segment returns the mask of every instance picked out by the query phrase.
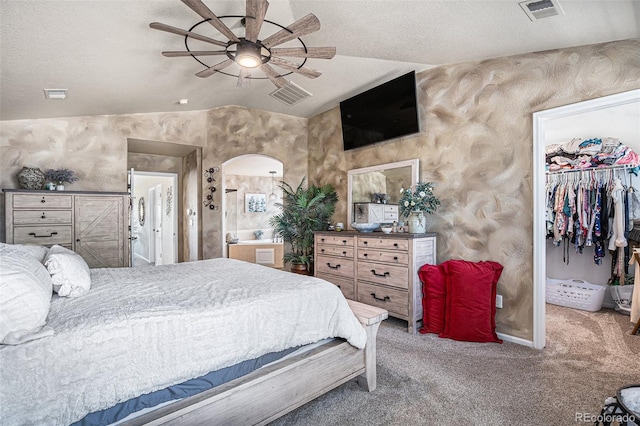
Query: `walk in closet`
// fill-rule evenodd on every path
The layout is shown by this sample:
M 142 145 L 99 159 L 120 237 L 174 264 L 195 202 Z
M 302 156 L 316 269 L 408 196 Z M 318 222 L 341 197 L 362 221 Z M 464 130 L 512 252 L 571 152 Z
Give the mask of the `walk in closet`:
M 631 223 L 625 223 L 625 209 L 632 208 L 633 198 L 640 197 L 640 172 L 636 167 L 640 150 L 640 89 L 534 113 L 534 347 L 543 348 L 545 340 L 545 293 L 547 279 L 576 279 L 605 286 L 614 274 L 623 274 L 626 268 L 631 274 L 634 268 L 627 265 L 629 257 L 622 257 L 625 251 L 616 249 L 624 244 L 621 237 L 627 238 Z M 626 228 L 627 233 L 614 238 L 611 248 L 609 235 L 615 223 Z M 628 156 L 620 164 L 613 161 L 606 155 L 628 148 L 618 159 Z M 619 209 L 618 222 L 615 222 L 616 197 L 628 203 Z M 607 288 L 603 307 L 615 307 Z M 555 210 L 566 213 L 559 219 L 550 211 L 549 202 L 555 203 Z M 617 151 L 613 148 L 616 141 L 624 146 Z M 564 159 L 565 150 L 571 154 Z M 554 155 L 560 157 L 552 161 Z

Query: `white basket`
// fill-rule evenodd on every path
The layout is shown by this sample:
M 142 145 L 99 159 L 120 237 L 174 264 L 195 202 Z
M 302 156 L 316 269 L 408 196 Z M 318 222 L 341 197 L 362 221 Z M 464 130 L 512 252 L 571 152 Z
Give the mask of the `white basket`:
M 607 286 L 593 284 L 577 279 L 554 279 L 546 278 L 546 302 L 548 303 L 594 312 L 600 310 L 602 306 Z

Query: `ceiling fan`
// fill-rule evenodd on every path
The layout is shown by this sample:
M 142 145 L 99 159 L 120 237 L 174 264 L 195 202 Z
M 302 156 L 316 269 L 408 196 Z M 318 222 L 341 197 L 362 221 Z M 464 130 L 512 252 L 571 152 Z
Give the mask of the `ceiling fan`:
M 217 73 L 238 77 L 238 86 L 247 86 L 250 79 L 267 78 L 278 88 L 282 88 L 288 83 L 284 76 L 294 73 L 310 78 L 321 76 L 320 72 L 304 66 L 308 58 L 331 59 L 336 55 L 336 47 L 307 47 L 300 38 L 320 29 L 320 22 L 314 14 L 308 14 L 287 27 L 265 19 L 269 3 L 265 0 L 246 0 L 246 14 L 242 16 L 233 15 L 217 16 L 200 0 L 183 0 L 181 1 L 204 19 L 186 30 L 157 22 L 150 23 L 150 28 L 184 36 L 187 51 L 165 51 L 161 53 L 167 57 L 192 57 L 207 68 L 195 74 L 196 76 L 205 78 Z M 229 41 L 221 41 L 194 31 L 203 23 L 208 23 Z M 236 34 L 222 21 L 227 18 L 242 18 L 245 29 L 243 37 Z M 189 48 L 189 38 L 224 48 L 220 50 L 197 50 Z M 210 66 L 202 60 L 200 56 L 227 56 L 225 60 Z M 276 28 L 276 32 L 260 39 L 260 32 L 265 22 Z M 234 63 L 240 67 L 237 76 L 225 69 Z M 253 77 L 250 72 L 254 69 L 260 69 L 267 77 Z M 281 57 L 302 58 L 301 63 L 292 62 Z M 288 42 L 300 44 L 294 47 L 276 47 Z M 284 72 L 279 72 L 273 66 L 280 68 Z

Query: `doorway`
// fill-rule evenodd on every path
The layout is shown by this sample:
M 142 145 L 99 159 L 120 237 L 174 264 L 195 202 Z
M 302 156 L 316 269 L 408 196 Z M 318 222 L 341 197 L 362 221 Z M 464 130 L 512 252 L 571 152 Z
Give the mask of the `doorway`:
M 534 210 L 533 237 L 533 337 L 532 346 L 539 350 L 545 347 L 546 326 L 545 322 L 546 312 L 546 282 L 547 268 L 545 230 L 545 147 L 559 138 L 568 136 L 561 133 L 576 122 L 581 123 L 583 135 L 574 135 L 570 137 L 578 137 L 591 132 L 612 132 L 606 136 L 616 136 L 637 152 L 640 152 L 640 137 L 637 124 L 640 120 L 640 89 L 538 112 L 533 114 L 533 179 L 534 193 L 533 206 Z
M 132 253 L 131 265 L 135 267 L 142 266 L 148 266 L 177 263 L 178 259 L 178 224 L 176 206 L 176 200 L 179 195 L 178 176 L 174 173 L 148 172 L 141 172 L 130 169 L 130 174 L 132 205 L 131 225 Z
M 223 239 L 222 243 L 223 251 L 223 256 L 227 257 L 227 236 L 242 241 L 261 239 L 267 242 L 273 239 L 272 231 L 269 222 L 270 217 L 278 213 L 279 209 L 275 204 L 282 201 L 282 190 L 278 187 L 283 179 L 284 167 L 282 162 L 272 157 L 258 154 L 248 154 L 230 159 L 222 164 L 222 173 L 223 190 L 225 194 L 223 198 Z M 264 208 L 259 211 L 251 211 L 246 205 L 252 195 L 264 200 Z M 260 234 L 260 238 L 255 237 Z

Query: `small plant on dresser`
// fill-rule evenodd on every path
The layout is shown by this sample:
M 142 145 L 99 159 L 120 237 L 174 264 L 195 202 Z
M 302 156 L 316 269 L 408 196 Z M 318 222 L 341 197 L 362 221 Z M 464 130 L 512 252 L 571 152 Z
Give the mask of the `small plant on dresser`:
M 64 190 L 64 183 L 73 183 L 77 181 L 78 177 L 76 176 L 74 171 L 64 168 L 59 169 L 48 169 L 45 173 L 45 177 L 48 181 L 56 184 L 58 190 Z

